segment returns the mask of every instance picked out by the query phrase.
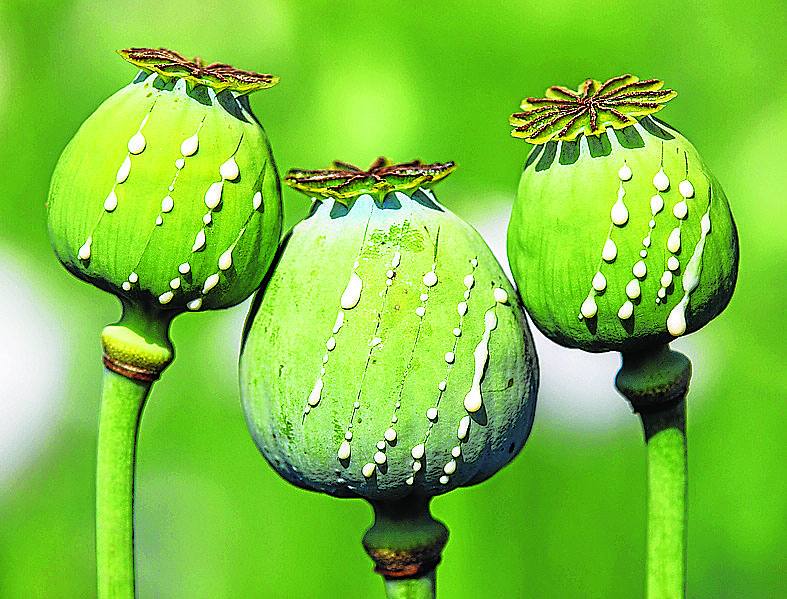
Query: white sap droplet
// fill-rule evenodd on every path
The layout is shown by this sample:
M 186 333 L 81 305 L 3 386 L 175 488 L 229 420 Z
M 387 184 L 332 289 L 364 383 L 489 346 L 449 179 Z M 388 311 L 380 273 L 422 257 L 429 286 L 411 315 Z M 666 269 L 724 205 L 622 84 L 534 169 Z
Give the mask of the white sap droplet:
M 687 325 L 685 317 L 685 306 L 682 299 L 671 311 L 667 320 L 667 328 L 670 334 L 676 337 L 683 335 L 686 331 Z
M 424 317 L 426 309 L 422 306 L 418 306 L 415 311 L 416 315 L 420 317 Z
M 644 249 L 640 251 L 640 255 L 643 259 L 647 257 L 647 250 Z
M 432 421 L 436 420 L 438 415 L 438 411 L 436 407 L 431 407 L 427 410 L 426 415 L 427 419 L 431 420 Z
M 438 281 L 436 273 L 434 271 L 430 271 L 424 275 L 423 280 L 424 285 L 428 287 L 432 287 L 436 285 Z
M 639 280 L 635 278 L 630 281 L 626 286 L 625 291 L 628 298 L 633 299 L 637 299 L 641 293 L 641 289 L 640 285 Z
M 369 342 L 370 347 L 375 347 L 381 344 L 383 340 L 379 337 L 375 337 Z
M 412 486 L 414 483 L 414 478 L 413 476 L 409 476 L 405 481 L 407 485 Z
M 667 247 L 669 251 L 673 253 L 677 253 L 680 249 L 681 245 L 681 233 L 680 228 L 676 227 L 672 231 L 669 236 L 667 242 Z
M 137 155 L 143 152 L 146 146 L 146 140 L 144 136 L 141 131 L 139 131 L 131 137 L 128 142 L 127 146 L 130 154 Z
M 209 225 L 212 221 L 212 217 L 211 212 L 207 212 L 202 218 L 203 222 L 205 225 Z
M 670 182 L 668 177 L 662 167 L 658 172 L 653 179 L 653 185 L 658 191 L 663 192 L 667 190 L 670 186 Z
M 181 281 L 179 277 L 172 279 L 169 283 L 170 288 L 174 290 L 178 289 L 181 285 Z
M 474 276 L 471 274 L 469 274 L 464 277 L 464 281 L 463 282 L 466 288 L 470 289 L 474 286 L 475 282 Z
M 463 296 L 465 300 L 469 300 L 471 294 L 470 290 L 466 290 L 463 294 Z
M 308 406 L 315 407 L 320 403 L 323 386 L 323 379 L 320 377 L 318 377 L 307 399 Z
M 388 279 L 392 279 L 393 278 L 395 274 L 393 270 L 390 269 L 386 271 L 386 276 Z
M 384 437 L 387 442 L 392 443 L 396 440 L 397 434 L 395 429 L 391 427 L 390 427 L 384 432 Z
M 346 431 L 344 436 L 347 441 L 351 441 L 353 437 L 353 435 L 352 431 L 348 431 L 350 430 Z
M 656 221 L 652 219 L 649 222 L 649 226 L 651 229 L 655 228 L 656 224 Z
M 261 191 L 257 191 L 254 195 L 252 201 L 253 206 L 253 210 L 259 210 L 259 209 L 262 205 L 262 196 Z
M 158 226 L 164 225 L 163 224 L 163 217 L 160 215 L 158 215 L 155 221 L 155 225 Z
M 353 405 L 355 410 L 359 409 L 360 407 L 360 403 L 359 401 L 355 401 Z
M 685 201 L 681 201 L 676 204 L 673 209 L 673 213 L 675 217 L 681 220 L 686 219 L 688 212 L 688 206 Z
M 418 460 L 415 460 L 412 465 L 412 469 L 415 473 L 416 472 L 420 471 L 422 467 L 422 462 Z
M 632 177 L 632 172 L 629 166 L 625 163 L 618 171 L 618 175 L 621 181 L 629 181 Z
M 664 299 L 666 295 L 666 289 L 664 288 L 660 288 L 657 293 L 659 299 Z M 659 300 L 657 299 L 656 303 L 659 303 Z
M 79 259 L 85 261 L 91 258 L 91 252 L 92 236 L 89 236 L 86 240 L 84 244 L 80 247 L 78 251 L 78 255 Z
M 679 185 L 679 192 L 683 198 L 689 199 L 695 196 L 695 192 L 694 188 L 692 184 L 689 180 L 682 180 Z
M 223 186 L 223 181 L 215 182 L 211 184 L 206 193 L 204 199 L 205 205 L 212 210 L 218 206 L 221 201 Z
M 113 188 L 110 192 L 106 198 L 104 204 L 104 208 L 107 212 L 111 212 L 115 210 L 118 204 L 118 198 Z
M 618 198 L 616 202 L 613 206 L 610 212 L 610 216 L 613 223 L 617 226 L 621 226 L 625 225 L 629 217 L 628 211 L 623 200 L 625 195 L 625 191 L 621 183 L 618 193 Z
M 446 390 L 447 386 L 447 381 L 443 380 L 438 383 L 438 390 L 442 392 Z
M 471 421 L 470 416 L 465 416 L 461 417 L 457 432 L 457 437 L 460 441 L 466 439 L 469 429 Z
M 425 445 L 422 443 L 412 447 L 411 454 L 414 460 L 419 460 L 424 457 L 425 449 Z
M 190 310 L 195 311 L 200 309 L 202 305 L 202 298 L 197 298 L 187 303 L 187 308 Z
M 478 266 L 478 261 L 476 258 L 472 258 L 470 261 L 472 267 L 475 268 Z
M 639 279 L 641 279 L 645 277 L 647 273 L 647 268 L 645 262 L 642 260 L 638 260 L 640 261 L 636 262 L 632 269 L 632 274 Z
M 634 306 L 631 301 L 627 300 L 620 308 L 618 312 L 618 317 L 622 320 L 626 320 L 630 318 L 633 314 Z
M 398 251 L 394 253 L 391 263 L 392 268 L 396 268 L 399 266 L 401 259 L 401 255 Z
M 128 277 L 129 282 L 133 283 L 131 284 L 137 283 L 139 278 L 137 273 L 135 272 L 131 272 Z
M 395 413 L 391 418 L 391 422 L 395 424 L 396 423 L 398 422 L 398 418 Z
M 428 299 L 429 298 L 428 294 L 424 293 L 420 295 L 420 299 L 422 302 L 426 302 Z
M 617 255 L 617 249 L 616 245 L 613 240 L 608 238 L 605 243 L 602 252 L 602 259 L 608 263 L 614 261 Z
M 352 272 L 350 279 L 341 297 L 340 303 L 342 308 L 346 310 L 352 309 L 359 303 L 363 285 L 361 278 L 354 272 Z
M 387 457 L 385 453 L 381 451 L 377 451 L 374 455 L 374 457 L 373 458 L 376 464 L 381 465 L 385 464 L 387 460 Z
M 460 302 L 457 306 L 458 315 L 463 316 L 466 314 L 468 310 L 468 306 L 466 302 Z
M 181 170 L 185 167 L 185 160 L 182 158 L 178 158 L 175 162 L 176 169 Z
M 663 288 L 669 288 L 673 281 L 673 275 L 671 271 L 665 270 L 660 279 L 660 283 Z
M 344 312 L 340 310 L 337 315 L 334 326 L 332 330 L 333 334 L 337 334 L 342 327 L 344 322 Z
M 462 332 L 461 328 L 457 327 L 453 329 L 453 333 L 455 337 L 460 337 L 462 333 Z
M 179 265 L 178 270 L 181 274 L 185 275 L 185 274 L 189 273 L 191 268 L 189 263 L 187 262 L 186 262 Z
M 580 312 L 583 317 L 589 319 L 595 317 L 597 313 L 597 305 L 593 296 L 591 295 L 586 298 L 581 305 Z
M 649 248 L 651 245 L 651 236 L 649 235 L 644 238 L 642 243 L 645 248 Z
M 121 286 L 123 290 L 128 291 L 130 291 L 131 287 L 131 285 L 128 281 L 124 281 Z
M 202 291 L 203 294 L 207 294 L 211 290 L 218 284 L 219 280 L 219 273 L 214 273 L 207 277 L 204 283 Z
M 173 299 L 174 295 L 173 291 L 168 291 L 160 295 L 158 299 L 161 304 L 167 304 Z
M 174 200 L 170 195 L 166 195 L 163 199 L 161 203 L 161 208 L 162 212 L 167 213 L 171 212 L 174 206 Z
M 455 353 L 450 351 L 445 354 L 444 358 L 447 363 L 452 364 L 455 360 Z
M 443 470 L 444 470 L 445 474 L 450 475 L 454 474 L 456 470 L 457 464 L 457 462 L 453 459 L 450 460 L 450 461 L 446 463 Z
M 601 292 L 605 290 L 607 284 L 606 279 L 601 272 L 597 272 L 594 276 L 592 282 L 592 288 L 598 292 Z
M 128 178 L 130 173 L 131 163 L 130 157 L 126 156 L 123 162 L 117 172 L 116 179 L 116 183 L 120 184 L 124 183 Z
M 230 157 L 227 161 L 220 166 L 219 172 L 221 177 L 226 180 L 233 181 L 238 178 L 239 174 L 239 169 L 234 157 Z
M 439 478 L 439 482 L 444 485 L 448 483 L 450 479 L 449 478 L 447 475 L 443 475 Z
M 375 471 L 375 467 L 376 467 L 374 463 L 368 463 L 364 465 L 362 469 L 362 473 L 365 478 L 371 478 L 373 475 Z
M 218 268 L 223 271 L 228 270 L 232 265 L 232 252 L 234 248 L 230 247 L 224 252 L 220 255 L 218 262 Z
M 183 141 L 180 149 L 182 156 L 187 157 L 194 155 L 198 151 L 199 143 L 198 134 L 195 134 Z
M 351 447 L 350 443 L 345 439 L 341 444 L 337 453 L 338 459 L 343 461 L 349 459 L 351 455 Z
M 461 454 L 461 447 L 459 446 L 454 446 L 451 451 L 451 454 L 453 458 L 458 458 Z
M 664 207 L 664 203 L 663 199 L 660 195 L 656 194 L 650 198 L 650 204 L 651 212 L 653 216 L 657 215 Z
M 192 248 L 192 252 L 196 252 L 200 250 L 204 247 L 206 242 L 206 238 L 204 229 L 201 229 L 197 234 L 194 242 Z
M 679 261 L 676 256 L 672 256 L 668 259 L 667 263 L 668 269 L 671 271 L 675 271 L 679 269 L 680 265 Z
M 328 351 L 332 351 L 335 349 L 336 345 L 336 340 L 334 337 L 330 337 L 327 341 L 326 344 L 326 348 Z
M 481 391 L 481 383 L 485 372 L 489 357 L 489 342 L 492 331 L 496 329 L 498 322 L 495 310 L 491 309 L 485 313 L 484 318 L 485 329 L 481 339 L 473 352 L 474 360 L 474 372 L 471 387 L 464 399 L 464 406 L 467 411 L 471 413 L 477 412 L 481 408 L 483 401 Z
M 506 304 L 508 301 L 508 296 L 507 292 L 503 289 L 498 287 L 493 290 L 493 297 L 496 302 L 502 304 Z

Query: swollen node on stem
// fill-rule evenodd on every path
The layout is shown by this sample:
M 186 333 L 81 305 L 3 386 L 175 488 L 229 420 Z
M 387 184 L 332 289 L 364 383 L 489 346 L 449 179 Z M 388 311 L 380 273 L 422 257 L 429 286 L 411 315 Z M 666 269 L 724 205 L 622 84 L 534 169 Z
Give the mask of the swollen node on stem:
M 131 82 L 105 101 L 82 125 L 61 155 L 53 174 L 46 208 L 50 240 L 56 256 L 70 273 L 120 298 L 123 310 L 121 321 L 104 329 L 101 336 L 106 368 L 100 422 L 97 485 L 98 586 L 101 596 L 134 596 L 132 519 L 134 458 L 139 421 L 150 386 L 173 359 L 174 352 L 168 333 L 172 319 L 183 312 L 230 307 L 245 300 L 261 282 L 278 247 L 282 216 L 280 184 L 267 136 L 251 109 L 247 94 L 276 84 L 277 77 L 237 69 L 222 63 L 205 64 L 165 49 L 130 48 L 119 53 L 139 70 Z
M 375 505 L 376 523 L 366 536 L 366 547 L 389 565 L 377 565 L 385 575 L 418 575 L 434 568 L 448 531 L 428 515 L 428 498 L 487 479 L 513 459 L 522 448 L 532 427 L 538 378 L 535 351 L 519 299 L 481 236 L 439 202 L 431 187 L 453 170 L 454 164 L 391 163 L 381 158 L 365 170 L 343 162 L 321 171 L 292 170 L 284 180 L 313 199 L 311 215 L 295 227 L 281 249 L 271 275 L 264 282 L 247 320 L 241 355 L 241 393 L 248 426 L 262 454 L 281 476 L 295 485 L 339 497 L 363 497 Z M 430 587 L 428 571 L 422 579 L 387 586 L 392 593 Z M 407 545 L 422 539 L 424 546 Z

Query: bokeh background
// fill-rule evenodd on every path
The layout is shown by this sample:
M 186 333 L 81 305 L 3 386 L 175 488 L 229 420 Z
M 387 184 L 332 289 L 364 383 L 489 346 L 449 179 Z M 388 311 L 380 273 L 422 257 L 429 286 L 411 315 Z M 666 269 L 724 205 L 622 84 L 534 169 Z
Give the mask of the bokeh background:
M 702 331 L 674 345 L 691 355 L 696 369 L 690 397 L 689 597 L 787 597 L 785 539 L 787 531 L 785 401 L 787 394 L 784 201 L 787 116 L 783 2 L 605 2 L 509 2 L 242 2 L 134 0 L 1 0 L 0 7 L 0 592 L 2 598 L 94 596 L 94 452 L 101 371 L 98 331 L 120 313 L 114 299 L 66 275 L 49 251 L 43 206 L 51 172 L 62 148 L 89 113 L 135 74 L 113 51 L 131 45 L 163 46 L 283 77 L 280 86 L 253 96 L 252 104 L 269 132 L 280 168 L 323 166 L 336 157 L 366 165 L 382 152 L 397 159 L 456 160 L 460 169 L 437 188 L 441 200 L 479 228 L 502 258 L 508 213 L 528 146 L 509 137 L 508 117 L 523 96 L 540 94 L 549 84 L 575 85 L 588 76 L 603 79 L 625 72 L 663 79 L 681 94 L 660 115 L 688 135 L 724 185 L 740 229 L 742 256 L 738 289 L 728 311 Z M 236 359 L 246 305 L 221 313 L 186 315 L 172 329 L 179 356 L 154 391 L 144 416 L 138 467 L 138 576 L 140 597 L 187 598 L 258 597 L 380 597 L 383 589 L 358 541 L 372 516 L 365 502 L 333 499 L 288 487 L 261 459 L 246 432 L 237 394 Z M 438 575 L 442 597 L 642 597 L 645 538 L 645 454 L 638 420 L 611 386 L 619 357 L 564 350 L 538 337 L 543 377 L 536 424 L 530 442 L 514 463 L 489 482 L 436 499 L 433 509 L 452 531 Z M 285 190 L 288 227 L 305 214 L 305 198 Z

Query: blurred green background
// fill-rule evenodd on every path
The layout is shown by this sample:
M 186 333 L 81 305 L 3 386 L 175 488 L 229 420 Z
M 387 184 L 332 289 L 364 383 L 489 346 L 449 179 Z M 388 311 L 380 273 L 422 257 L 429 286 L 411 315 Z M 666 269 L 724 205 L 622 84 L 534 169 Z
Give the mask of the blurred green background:
M 0 587 L 1 597 L 92 597 L 94 589 L 93 472 L 101 368 L 98 332 L 119 315 L 116 300 L 66 275 L 49 251 L 43 206 L 51 173 L 59 153 L 85 117 L 135 74 L 113 51 L 131 45 L 160 46 L 282 76 L 280 86 L 253 96 L 252 103 L 270 136 L 280 168 L 324 166 L 335 157 L 365 165 L 382 152 L 396 159 L 456 160 L 461 168 L 437 189 L 442 201 L 477 226 L 497 250 L 502 248 L 508 212 L 528 146 L 509 137 L 507 118 L 525 95 L 538 95 L 550 84 L 576 85 L 588 76 L 603 79 L 625 72 L 663 79 L 681 95 L 660 115 L 688 135 L 724 185 L 740 229 L 742 256 L 738 289 L 729 310 L 701 332 L 677 344 L 695 360 L 695 375 L 690 398 L 689 597 L 785 597 L 787 517 L 784 401 L 787 396 L 785 345 L 784 141 L 787 136 L 787 83 L 785 79 L 784 2 L 608 2 L 603 11 L 593 2 L 347 2 L 81 1 L 3 0 L 0 4 Z M 241 416 L 235 372 L 244 306 L 226 312 L 184 316 L 173 324 L 178 357 L 154 391 L 143 421 L 138 466 L 138 576 L 140 597 L 380 597 L 383 586 L 358 542 L 372 515 L 366 504 L 299 491 L 280 480 L 258 455 Z M 644 593 L 645 454 L 638 422 L 612 387 L 617 357 L 581 355 L 539 339 L 543 376 L 537 421 L 528 446 L 513 464 L 487 483 L 436 499 L 433 510 L 452 530 L 438 578 L 442 597 L 639 597 Z M 287 226 L 305 215 L 306 200 L 286 189 Z

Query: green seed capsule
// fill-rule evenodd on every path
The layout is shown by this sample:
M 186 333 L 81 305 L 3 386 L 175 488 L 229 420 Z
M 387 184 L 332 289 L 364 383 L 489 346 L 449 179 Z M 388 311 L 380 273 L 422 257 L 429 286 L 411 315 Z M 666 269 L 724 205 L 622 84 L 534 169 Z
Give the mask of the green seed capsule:
M 121 297 L 125 303 L 139 304 L 174 315 L 182 311 L 228 307 L 244 300 L 258 286 L 274 254 L 281 228 L 280 184 L 267 137 L 250 108 L 247 93 L 274 85 L 278 78 L 239 70 L 222 64 L 204 66 L 169 51 L 134 48 L 119 53 L 141 70 L 132 82 L 105 101 L 82 126 L 62 154 L 53 176 L 48 205 L 48 220 L 51 242 L 59 259 L 74 275 Z
M 316 199 L 311 215 L 293 229 L 272 275 L 260 293 L 248 321 L 241 359 L 241 393 L 249 427 L 262 453 L 283 477 L 297 485 L 338 496 L 360 496 L 374 500 L 392 500 L 411 494 L 428 497 L 487 479 L 521 450 L 532 426 L 538 375 L 533 345 L 518 297 L 478 233 L 437 202 L 429 187 L 453 170 L 453 163 L 434 165 L 410 164 L 389 166 L 381 159 L 366 172 L 339 162 L 335 171 L 292 171 L 284 181 Z
M 726 196 L 692 144 L 675 129 L 652 116 L 677 94 L 662 88 L 662 82 L 623 75 L 603 83 L 587 79 L 576 92 L 560 87 L 550 87 L 545 98 L 528 98 L 522 103 L 523 112 L 512 115 L 513 135 L 535 144 L 526 162 L 508 232 L 508 253 L 526 307 L 538 328 L 557 343 L 590 351 L 626 351 L 661 344 L 702 327 L 722 311 L 731 298 L 737 277 L 738 237 Z

